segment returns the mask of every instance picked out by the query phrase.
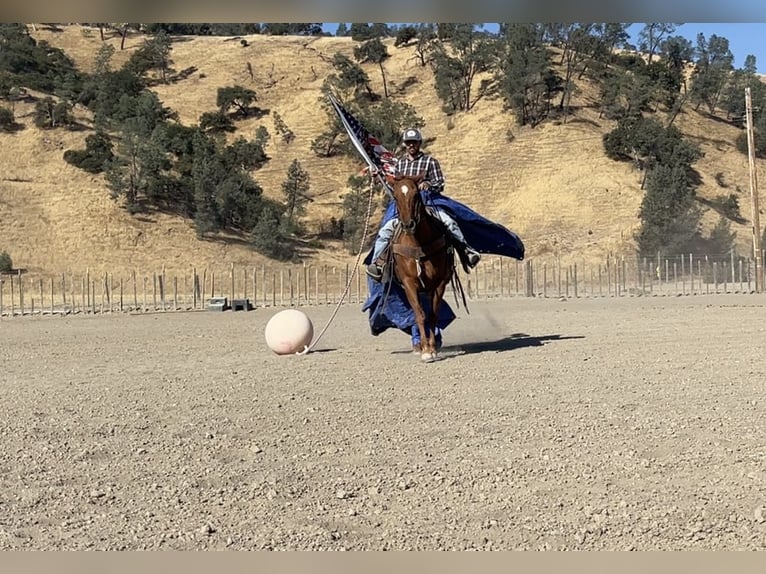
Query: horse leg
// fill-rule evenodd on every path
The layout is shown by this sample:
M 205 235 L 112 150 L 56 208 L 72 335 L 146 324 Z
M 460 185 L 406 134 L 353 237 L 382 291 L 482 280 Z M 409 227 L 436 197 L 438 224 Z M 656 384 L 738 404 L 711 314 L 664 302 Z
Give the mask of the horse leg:
M 429 321 L 428 346 L 434 360 L 437 356 L 437 350 L 436 329 L 438 321 L 438 316 L 446 285 L 446 283 L 441 283 L 431 294 Z
M 425 362 L 433 361 L 435 357 L 432 352 L 428 350 L 430 345 L 426 331 L 426 319 L 425 312 L 421 304 L 416 281 L 408 280 L 403 282 L 403 287 L 408 300 L 414 312 L 416 323 L 420 332 L 421 348 L 421 360 Z

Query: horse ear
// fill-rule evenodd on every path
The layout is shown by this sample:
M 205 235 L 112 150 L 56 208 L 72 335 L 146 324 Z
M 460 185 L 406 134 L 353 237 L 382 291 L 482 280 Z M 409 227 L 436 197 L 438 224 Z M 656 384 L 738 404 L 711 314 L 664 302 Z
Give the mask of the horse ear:
M 386 174 L 385 178 L 387 183 L 393 185 L 397 179 L 394 175 L 388 174 Z

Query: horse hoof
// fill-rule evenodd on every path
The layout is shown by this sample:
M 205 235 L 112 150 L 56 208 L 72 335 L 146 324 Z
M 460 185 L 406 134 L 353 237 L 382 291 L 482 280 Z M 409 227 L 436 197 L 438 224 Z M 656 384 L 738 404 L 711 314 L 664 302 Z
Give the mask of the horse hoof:
M 432 362 L 436 360 L 436 354 L 434 353 L 428 353 L 426 352 L 421 354 L 421 360 L 424 362 L 428 363 Z

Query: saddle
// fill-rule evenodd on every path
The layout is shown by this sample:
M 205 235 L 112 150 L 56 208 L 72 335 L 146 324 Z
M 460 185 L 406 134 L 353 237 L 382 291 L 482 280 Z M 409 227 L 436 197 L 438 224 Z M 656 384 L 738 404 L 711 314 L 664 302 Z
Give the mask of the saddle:
M 456 242 L 433 208 L 429 206 L 426 209 L 431 220 L 441 231 L 441 236 L 428 245 L 421 248 L 413 248 L 396 245 L 396 240 L 405 231 L 400 221 L 396 225 L 390 242 L 384 249 L 378 261 L 379 265 L 382 270 L 382 276 L 381 283 L 386 283 L 395 277 L 393 270 L 393 257 L 394 253 L 414 258 L 424 258 L 445 246 L 448 253 L 448 257 L 452 257 L 451 264 L 454 273 L 455 268 L 454 255 L 457 255 L 463 269 L 466 273 L 470 273 L 470 266 L 463 246 Z

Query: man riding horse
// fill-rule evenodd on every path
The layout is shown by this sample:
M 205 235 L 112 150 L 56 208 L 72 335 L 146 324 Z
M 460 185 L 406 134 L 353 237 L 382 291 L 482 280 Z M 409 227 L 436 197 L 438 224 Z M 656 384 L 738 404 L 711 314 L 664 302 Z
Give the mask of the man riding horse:
M 429 195 L 442 194 L 445 182 L 441 166 L 437 159 L 421 150 L 422 140 L 422 134 L 418 129 L 410 128 L 403 132 L 403 143 L 406 149 L 406 154 L 397 161 L 395 170 L 398 174 L 404 176 L 424 176 L 418 187 L 419 191 L 427 191 Z M 435 213 L 445 226 L 451 236 L 451 240 L 464 264 L 471 269 L 480 262 L 480 254 L 467 243 L 463 233 L 455 220 L 441 209 L 434 208 Z M 381 281 L 383 274 L 383 266 L 382 255 L 389 245 L 399 218 L 394 216 L 382 225 L 377 236 L 372 256 L 372 261 L 365 269 L 368 275 L 376 281 Z M 427 206 L 432 203 L 426 200 Z
M 419 175 L 424 176 L 418 186 L 426 205 L 444 225 L 450 240 L 466 271 L 479 263 L 482 253 L 490 253 L 522 260 L 525 253 L 524 244 L 517 234 L 503 226 L 487 219 L 463 204 L 443 194 L 444 179 L 440 164 L 435 158 L 421 151 L 422 135 L 415 127 L 404 131 L 402 139 L 407 150 L 406 156 L 396 160 L 386 149 L 385 159 L 377 152 L 384 149 L 375 138 L 376 147 L 371 144 L 365 147 L 365 153 L 377 158 L 374 169 L 370 160 L 368 165 L 380 178 L 384 174 L 390 176 L 394 173 L 417 179 Z M 396 280 L 382 281 L 384 275 L 382 267 L 389 257 L 383 257 L 393 238 L 398 219 L 395 201 L 391 201 L 385 211 L 375 244 L 365 259 L 369 294 L 361 310 L 368 312 L 371 332 L 375 337 L 390 328 L 397 328 L 410 335 L 413 349 L 420 347 L 421 339 L 415 313 L 411 306 L 401 285 Z M 443 301 L 439 307 L 435 331 L 437 348 L 441 346 L 442 332 L 456 317 L 447 301 Z

